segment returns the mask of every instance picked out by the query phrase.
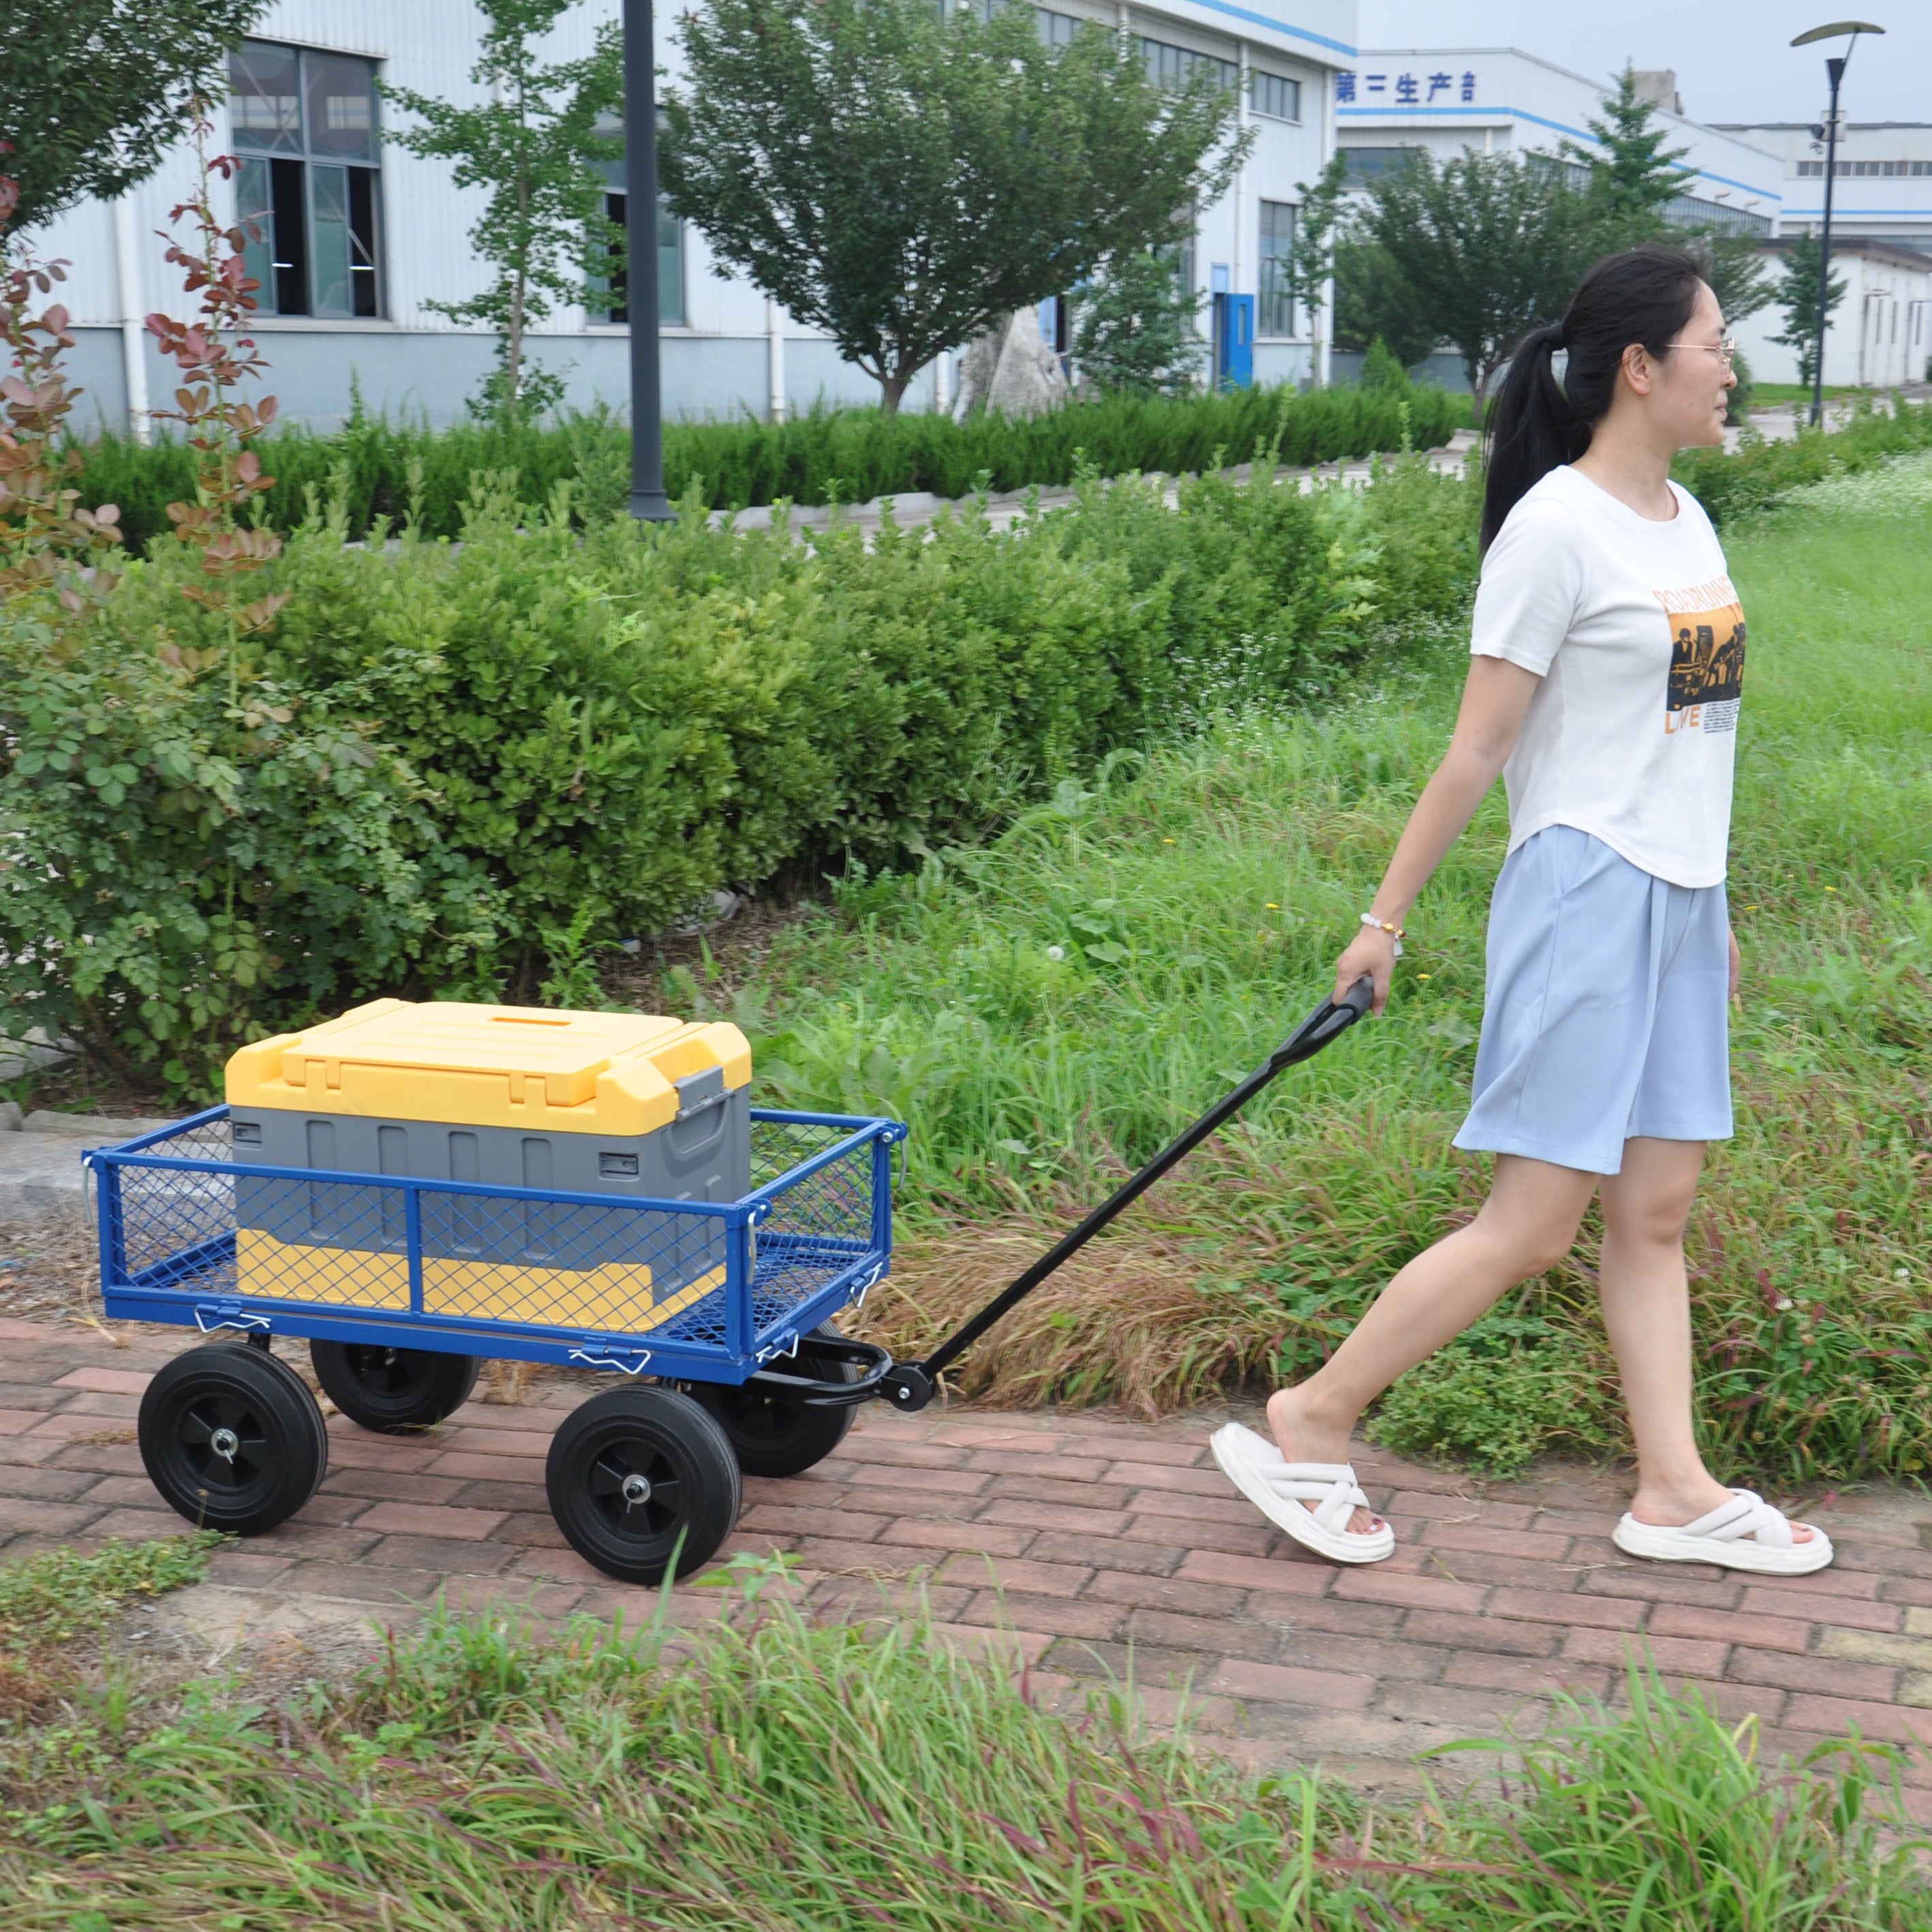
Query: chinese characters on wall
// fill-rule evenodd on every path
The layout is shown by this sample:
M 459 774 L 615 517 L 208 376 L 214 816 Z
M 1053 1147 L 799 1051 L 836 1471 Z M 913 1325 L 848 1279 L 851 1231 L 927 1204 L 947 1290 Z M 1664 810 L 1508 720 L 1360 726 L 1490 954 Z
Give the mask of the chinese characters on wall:
M 1472 70 L 1457 76 L 1444 71 L 1424 74 L 1345 71 L 1337 74 L 1337 103 L 1346 104 L 1372 98 L 1402 106 L 1426 107 L 1435 105 L 1474 103 L 1478 76 Z

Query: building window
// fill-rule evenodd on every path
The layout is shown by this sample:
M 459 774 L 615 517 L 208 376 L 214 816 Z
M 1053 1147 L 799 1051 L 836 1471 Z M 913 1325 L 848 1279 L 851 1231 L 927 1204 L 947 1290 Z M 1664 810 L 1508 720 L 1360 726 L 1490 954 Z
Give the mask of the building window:
M 1835 162 L 1834 178 L 1914 178 L 1932 176 L 1932 160 L 1911 160 L 1878 161 L 1840 160 Z M 1796 171 L 1799 177 L 1822 178 L 1826 164 L 1821 160 L 1799 160 Z
M 1257 332 L 1258 337 L 1290 338 L 1294 334 L 1294 310 L 1289 258 L 1294 238 L 1297 211 L 1292 205 L 1264 200 L 1260 203 Z
M 1144 37 L 1142 44 L 1148 78 L 1162 84 L 1185 85 L 1198 74 L 1206 74 L 1230 92 L 1239 85 L 1239 69 L 1235 63 Z
M 1666 223 L 1682 227 L 1708 229 L 1728 234 L 1768 237 L 1772 230 L 1770 217 L 1714 201 L 1684 195 L 1664 206 L 1661 213 Z
M 382 314 L 380 242 L 379 132 L 373 62 L 353 57 L 247 40 L 230 57 L 232 135 L 240 165 L 237 178 L 237 215 L 256 232 L 244 245 L 245 272 L 261 285 L 255 298 L 263 315 L 373 318 Z
M 1036 28 L 1041 42 L 1050 48 L 1061 48 L 1070 44 L 1082 21 L 1078 17 L 1043 8 L 1034 8 Z M 1019 0 L 973 0 L 970 10 L 988 22 Z M 944 0 L 940 0 L 940 13 L 943 20 L 948 10 Z
M 1301 120 L 1300 82 L 1258 70 L 1252 70 L 1250 77 L 1250 102 L 1257 114 L 1298 124 Z
M 686 320 L 683 251 L 684 224 L 671 211 L 660 187 L 656 214 L 659 326 L 682 326 Z M 630 319 L 620 249 L 613 246 L 613 268 L 607 278 L 592 278 L 591 315 L 596 320 L 627 323 Z M 620 230 L 628 231 L 627 196 L 624 190 L 624 162 L 620 159 L 596 160 L 590 164 L 608 184 L 604 208 L 608 219 Z M 596 131 L 601 134 L 622 134 L 621 122 L 614 116 L 600 117 Z M 663 116 L 660 112 L 658 127 L 662 131 Z
M 1366 187 L 1394 168 L 1406 166 L 1412 157 L 1422 150 L 1410 146 L 1349 146 L 1341 150 L 1347 157 L 1346 186 L 1359 188 Z
M 683 326 L 686 318 L 682 242 L 684 224 L 669 209 L 660 190 L 658 213 L 658 307 L 659 326 Z M 616 261 L 609 277 L 598 286 L 604 298 L 593 310 L 602 320 L 628 323 L 630 319 L 626 292 L 626 274 L 621 261 Z M 626 195 L 614 192 L 605 196 L 605 213 L 614 226 L 628 231 Z

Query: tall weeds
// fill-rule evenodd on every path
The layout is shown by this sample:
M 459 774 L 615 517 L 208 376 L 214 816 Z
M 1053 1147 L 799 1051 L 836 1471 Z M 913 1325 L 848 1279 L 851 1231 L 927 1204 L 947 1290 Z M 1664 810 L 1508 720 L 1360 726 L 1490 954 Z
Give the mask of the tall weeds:
M 1634 1678 L 1626 1718 L 1573 1706 L 1538 1743 L 1512 1750 L 1498 1785 L 1418 1804 L 1375 1808 L 1317 1773 L 1249 1781 L 1216 1760 L 1140 1732 L 1128 1697 L 1102 1696 L 1070 1722 L 1040 1708 L 999 1660 L 963 1657 L 916 1616 L 856 1627 L 809 1622 L 767 1566 L 740 1564 L 735 1606 L 711 1633 L 675 1645 L 584 1622 L 556 1646 L 524 1629 L 434 1616 L 343 1695 L 262 1714 L 212 1690 L 74 1790 L 0 1825 L 0 1874 L 20 1932 L 188 1924 L 290 1932 L 298 1927 L 380 1924 L 399 1932 L 510 1932 L 622 1926 L 777 1932 L 893 1925 L 911 1932 L 1001 1932 L 1115 1925 L 1149 1932 L 1330 1932 L 1439 1924 L 1481 1932 L 1900 1932 L 1927 1922 L 1910 1852 L 1880 1849 L 1890 1754 L 1840 1746 L 1798 1767 L 1760 1762 L 1754 1733 Z

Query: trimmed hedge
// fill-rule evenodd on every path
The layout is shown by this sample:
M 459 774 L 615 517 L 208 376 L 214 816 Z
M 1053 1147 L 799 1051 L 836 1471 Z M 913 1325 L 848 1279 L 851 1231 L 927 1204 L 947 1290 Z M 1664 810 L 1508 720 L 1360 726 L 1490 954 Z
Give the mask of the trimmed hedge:
M 1072 482 L 1084 458 L 1104 476 L 1157 471 L 1173 476 L 1243 461 L 1278 436 L 1280 460 L 1296 466 L 1442 443 L 1468 420 L 1468 399 L 1434 389 L 1292 391 L 1260 388 L 1179 400 L 1118 398 L 1020 422 L 986 416 L 963 422 L 914 413 L 887 420 L 875 410 L 820 411 L 779 426 L 752 421 L 667 424 L 664 438 L 667 486 L 675 500 L 694 496 L 707 508 L 734 508 L 786 500 L 814 505 L 921 491 L 958 499 L 983 484 L 995 491 Z M 461 424 L 439 430 L 361 416 L 336 435 L 286 430 L 259 448 L 276 487 L 261 500 L 263 520 L 285 533 L 301 524 L 316 495 L 340 489 L 352 537 L 362 538 L 378 517 L 414 523 L 425 536 L 457 535 L 475 476 L 511 474 L 524 500 L 542 503 L 560 479 L 576 484 L 579 508 L 592 520 L 628 501 L 629 433 L 603 411 L 536 427 Z M 188 452 L 165 438 L 146 448 L 110 434 L 88 445 L 80 487 L 85 504 L 117 503 L 129 543 L 137 550 L 170 529 L 164 505 L 193 494 Z
M 580 532 L 563 499 L 543 513 L 484 489 L 468 502 L 460 547 L 405 537 L 398 553 L 350 545 L 345 509 L 302 528 L 257 582 L 290 596 L 269 631 L 231 658 L 218 620 L 182 595 L 190 563 L 176 545 L 131 568 L 100 614 L 56 646 L 48 614 L 0 613 L 0 848 L 20 856 L 0 877 L 0 1031 L 43 1025 L 186 1094 L 202 1088 L 233 1045 L 382 991 L 536 991 L 596 943 L 662 928 L 716 888 L 856 856 L 874 864 L 979 835 L 1021 803 L 1180 719 L 1261 697 L 1294 703 L 1336 688 L 1386 649 L 1378 605 L 1408 616 L 1465 580 L 1442 562 L 1467 536 L 1468 490 L 1414 464 L 1396 487 L 1316 494 L 1211 476 L 1184 484 L 1177 512 L 1153 484 L 1086 484 L 1074 506 L 998 532 L 979 515 L 944 515 L 925 531 L 821 535 L 714 530 L 695 500 L 662 530 L 610 517 Z

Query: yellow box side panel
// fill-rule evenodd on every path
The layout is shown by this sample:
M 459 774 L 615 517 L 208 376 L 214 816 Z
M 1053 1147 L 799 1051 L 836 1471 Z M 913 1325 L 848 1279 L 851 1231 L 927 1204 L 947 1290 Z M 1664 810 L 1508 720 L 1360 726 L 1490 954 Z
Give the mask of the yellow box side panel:
M 265 1231 L 243 1228 L 236 1232 L 237 1287 L 240 1294 L 282 1300 L 312 1301 L 358 1308 L 408 1310 L 410 1304 L 407 1258 L 401 1254 L 316 1245 L 285 1244 Z
M 722 1285 L 725 1273 L 722 1266 L 660 1303 L 652 1300 L 651 1270 L 644 1264 L 608 1263 L 585 1270 L 560 1270 L 425 1257 L 424 1262 L 424 1304 L 426 1312 L 588 1329 L 610 1333 L 643 1334 L 658 1327 Z
M 425 1312 L 623 1334 L 647 1334 L 722 1285 L 725 1271 L 722 1265 L 661 1302 L 653 1301 L 651 1270 L 643 1264 L 607 1263 L 590 1270 L 562 1270 L 428 1257 L 423 1261 Z M 284 1242 L 262 1230 L 242 1228 L 237 1232 L 237 1288 L 242 1294 L 362 1309 L 408 1311 L 410 1301 L 407 1258 L 396 1253 Z

